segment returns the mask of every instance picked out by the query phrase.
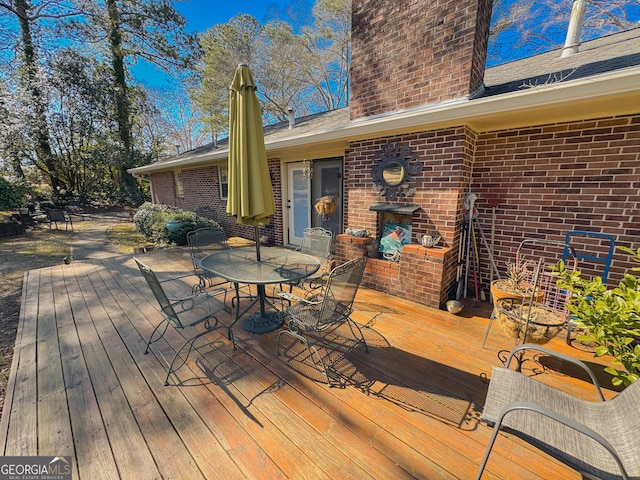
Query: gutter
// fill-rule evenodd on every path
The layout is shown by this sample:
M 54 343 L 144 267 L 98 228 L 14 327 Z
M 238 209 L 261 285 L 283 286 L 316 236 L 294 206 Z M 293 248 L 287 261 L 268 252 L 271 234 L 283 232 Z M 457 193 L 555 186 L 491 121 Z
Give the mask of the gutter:
M 265 142 L 267 153 L 273 156 L 274 152 L 303 146 L 308 147 L 329 142 L 345 142 L 418 131 L 424 131 L 460 125 L 466 125 L 478 132 L 497 130 L 517 116 L 523 126 L 532 124 L 529 113 L 535 111 L 548 116 L 553 109 L 560 110 L 568 118 L 579 115 L 567 106 L 574 104 L 587 108 L 590 103 L 602 102 L 610 109 L 610 98 L 623 97 L 624 111 L 612 111 L 609 115 L 640 113 L 640 68 L 635 67 L 593 76 L 583 79 L 539 86 L 520 91 L 471 100 L 463 99 L 352 121 L 347 124 L 326 130 Z M 136 175 L 170 170 L 174 168 L 188 168 L 228 159 L 228 148 L 213 152 L 207 152 L 200 155 L 129 169 L 129 173 Z M 565 121 L 555 117 L 545 122 Z

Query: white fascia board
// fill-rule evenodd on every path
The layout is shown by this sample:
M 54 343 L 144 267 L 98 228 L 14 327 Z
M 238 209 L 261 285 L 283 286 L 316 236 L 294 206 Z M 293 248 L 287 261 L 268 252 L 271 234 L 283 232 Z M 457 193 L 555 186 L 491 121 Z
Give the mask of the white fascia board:
M 640 112 L 640 68 L 634 67 L 577 80 L 537 86 L 514 92 L 471 100 L 461 99 L 444 102 L 434 105 L 357 120 L 343 126 L 266 142 L 267 154 L 307 146 L 311 152 L 314 144 L 326 144 L 330 142 L 344 142 L 346 146 L 351 141 L 409 132 L 424 131 L 458 125 L 468 125 L 476 131 L 486 131 L 502 128 L 508 114 L 517 114 L 526 119 L 529 111 L 557 109 L 565 116 L 569 105 L 584 102 L 602 101 L 615 96 L 628 96 L 632 101 L 625 101 L 626 112 L 609 112 L 613 115 L 631 112 Z M 176 169 L 191 168 L 228 158 L 228 148 L 213 153 L 209 152 L 186 158 L 134 168 L 127 171 L 136 175 Z

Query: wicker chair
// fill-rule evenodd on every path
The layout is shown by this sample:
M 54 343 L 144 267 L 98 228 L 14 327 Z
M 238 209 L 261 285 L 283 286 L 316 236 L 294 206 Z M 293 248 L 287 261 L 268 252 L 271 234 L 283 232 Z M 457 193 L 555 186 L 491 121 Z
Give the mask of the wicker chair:
M 321 293 L 309 298 L 301 298 L 289 292 L 279 292 L 280 297 L 289 303 L 296 302 L 283 309 L 283 315 L 289 327 L 281 331 L 278 336 L 277 354 L 280 355 L 280 342 L 282 335 L 290 335 L 304 344 L 308 348 L 310 357 L 316 368 L 322 372 L 331 386 L 329 370 L 340 358 L 334 359 L 331 363 L 327 364 L 314 345 L 305 337 L 304 333 L 318 334 L 331 332 L 344 324 L 348 325 L 356 341 L 356 346 L 362 344 L 368 353 L 368 348 L 359 326 L 350 317 L 353 310 L 353 303 L 362 278 L 367 259 L 363 257 L 345 263 L 335 268 L 330 272 L 326 285 Z
M 504 367 L 494 367 L 492 376 L 481 420 L 493 425 L 493 432 L 476 478 L 480 480 L 500 429 L 507 429 L 581 473 L 587 478 L 610 479 L 640 479 L 640 456 L 638 446 L 638 433 L 640 429 L 640 381 L 633 383 L 613 399 L 605 401 L 595 376 L 586 364 L 573 358 L 536 345 L 524 344 L 512 350 Z M 585 370 L 591 378 L 600 401 L 592 402 L 575 397 L 509 368 L 511 361 L 525 350 L 535 350 L 573 364 Z
M 225 305 L 224 297 L 220 301 L 219 296 L 226 295 L 225 289 L 219 289 L 215 292 L 208 292 L 202 291 L 197 294 L 177 299 L 170 299 L 153 271 L 146 265 L 134 258 L 136 263 L 157 301 L 164 318 L 153 330 L 147 342 L 144 353 L 147 354 L 151 345 L 163 338 L 169 326 L 173 327 L 184 337 L 184 342 L 170 361 L 159 350 L 158 353 L 168 367 L 164 385 L 168 385 L 170 375 L 174 373 L 186 363 L 189 354 L 193 347 L 196 340 L 214 330 L 221 328 L 227 328 L 229 339 L 235 344 L 230 326 L 221 323 L 215 313 L 228 310 Z M 192 336 L 185 336 L 185 331 L 193 331 Z M 194 329 L 197 325 L 204 325 L 202 330 Z M 182 358 L 181 354 L 186 347 L 187 351 Z

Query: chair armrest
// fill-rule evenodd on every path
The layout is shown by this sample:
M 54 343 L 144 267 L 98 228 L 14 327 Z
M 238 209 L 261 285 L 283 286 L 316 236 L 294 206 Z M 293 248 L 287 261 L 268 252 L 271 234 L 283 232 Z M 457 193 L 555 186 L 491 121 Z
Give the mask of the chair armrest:
M 281 291 L 278 294 L 282 300 L 286 300 L 290 302 L 294 301 L 297 303 L 303 303 L 309 305 L 317 305 L 322 302 L 316 301 L 312 301 L 296 295 L 289 292 Z
M 227 290 L 220 288 L 218 288 L 213 290 L 205 291 L 184 297 L 176 298 L 167 297 L 173 306 L 182 306 L 186 303 L 192 300 L 203 297 L 214 297 L 217 295 L 222 295 L 226 298 Z
M 598 381 L 594 373 L 584 362 L 572 357 L 535 344 L 524 344 L 515 347 L 510 353 L 505 363 L 505 368 L 509 369 L 511 361 L 517 352 L 525 350 L 535 350 L 568 362 L 579 367 L 588 374 L 598 394 L 601 401 L 606 401 Z
M 505 417 L 512 412 L 522 410 L 531 411 L 544 416 L 583 434 L 594 440 L 609 452 L 615 461 L 620 471 L 623 478 L 628 480 L 629 477 L 614 447 L 600 434 L 589 427 L 546 407 L 531 402 L 517 401 L 508 404 L 504 407 L 499 416 L 494 427 L 494 435 L 496 435 L 502 424 Z

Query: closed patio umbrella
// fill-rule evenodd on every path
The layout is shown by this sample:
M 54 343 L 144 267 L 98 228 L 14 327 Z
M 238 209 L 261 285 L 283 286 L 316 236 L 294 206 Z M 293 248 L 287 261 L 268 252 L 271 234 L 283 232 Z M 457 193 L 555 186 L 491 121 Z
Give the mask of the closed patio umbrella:
M 247 65 L 239 64 L 230 87 L 229 130 L 228 186 L 227 213 L 235 219 L 237 223 L 255 226 L 256 262 L 261 263 L 259 225 L 267 225 L 275 212 L 275 204 L 267 161 L 262 121 L 262 111 L 256 95 L 257 86 Z M 243 321 L 243 327 L 249 331 L 260 333 L 277 328 L 282 322 L 278 315 L 268 314 L 265 310 L 266 298 L 264 285 L 257 284 L 258 294 L 257 299 L 260 303 L 260 312 L 246 317 Z
M 260 241 L 258 226 L 268 224 L 275 211 L 275 204 L 265 149 L 262 119 L 262 111 L 256 95 L 257 86 L 247 65 L 241 63 L 237 68 L 230 89 L 228 181 L 228 189 L 227 213 L 241 224 L 251 225 L 255 227 L 255 235 L 257 260 L 260 261 Z

